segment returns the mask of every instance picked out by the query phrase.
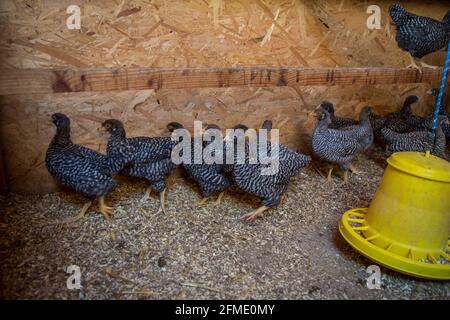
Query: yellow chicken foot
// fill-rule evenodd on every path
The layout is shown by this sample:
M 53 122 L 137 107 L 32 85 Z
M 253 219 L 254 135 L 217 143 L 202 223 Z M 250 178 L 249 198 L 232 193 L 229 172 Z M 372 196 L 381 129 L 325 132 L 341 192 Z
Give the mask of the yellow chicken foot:
M 196 206 L 198 207 L 204 205 L 207 201 L 209 198 L 210 197 L 204 197 L 206 198 L 202 198 L 199 202 L 197 202 Z
M 241 220 L 252 221 L 260 217 L 261 217 L 263 212 L 270 208 L 271 207 L 264 206 L 262 206 L 257 209 L 249 213 L 244 215 L 240 218 Z
M 148 200 L 150 196 L 151 190 L 153 190 L 149 187 L 148 186 L 143 197 L 141 200 L 141 202 L 144 202 Z
M 409 59 L 410 57 L 411 64 L 406 67 L 407 68 L 412 68 L 417 69 L 422 75 L 422 70 L 416 63 L 413 57 L 408 53 Z
M 161 192 L 160 193 L 160 207 L 156 214 L 158 214 L 162 212 L 165 214 L 166 214 L 165 207 L 165 193 L 166 189 L 165 189 Z
M 108 207 L 105 203 L 104 196 L 99 197 L 100 211 L 104 216 L 106 220 L 109 220 L 112 214 L 111 209 L 112 211 L 112 207 Z
M 221 203 L 221 199 L 223 198 L 225 191 L 222 191 L 218 196 L 215 202 L 214 201 L 214 205 L 219 205 Z
M 328 169 L 327 180 L 326 182 L 329 183 L 331 182 L 331 174 L 333 170 L 332 166 L 331 168 Z
M 72 223 L 77 221 L 83 218 L 84 218 L 85 215 L 90 206 L 92 205 L 92 201 L 89 201 L 84 204 L 84 205 L 77 216 L 70 218 L 64 220 L 63 223 Z
M 355 167 L 351 164 L 349 164 L 349 171 L 350 169 L 352 173 L 356 175 L 360 173 L 361 172 L 357 171 Z
M 438 66 L 436 66 L 430 65 L 422 61 L 420 61 L 421 66 L 426 68 L 437 69 L 440 67 Z
M 348 170 L 347 170 L 345 171 L 344 172 L 344 182 L 342 183 L 346 184 L 348 181 Z

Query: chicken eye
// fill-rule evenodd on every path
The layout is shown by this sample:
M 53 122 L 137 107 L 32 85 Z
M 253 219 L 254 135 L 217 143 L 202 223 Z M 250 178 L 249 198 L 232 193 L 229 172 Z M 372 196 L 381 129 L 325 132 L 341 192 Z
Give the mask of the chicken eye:
M 106 124 L 105 126 L 108 130 L 110 128 L 110 124 Z

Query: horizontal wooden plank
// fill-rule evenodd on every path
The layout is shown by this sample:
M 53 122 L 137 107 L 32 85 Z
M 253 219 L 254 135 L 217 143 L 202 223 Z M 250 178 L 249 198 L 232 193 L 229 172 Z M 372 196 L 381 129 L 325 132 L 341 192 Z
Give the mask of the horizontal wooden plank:
M 375 68 L 336 68 L 272 67 L 235 67 L 233 68 L 130 68 L 64 69 L 30 69 L 4 70 L 0 71 L 0 95 L 35 93 L 90 92 L 125 90 L 202 88 L 246 86 L 251 87 L 341 85 L 364 85 L 422 83 L 438 84 L 441 76 L 442 69 L 432 69 L 424 68 L 421 74 L 417 69 Z
M 3 153 L 1 143 L 0 145 L 0 194 L 6 194 L 7 190 L 6 176 L 5 171 L 5 167 L 3 159 Z

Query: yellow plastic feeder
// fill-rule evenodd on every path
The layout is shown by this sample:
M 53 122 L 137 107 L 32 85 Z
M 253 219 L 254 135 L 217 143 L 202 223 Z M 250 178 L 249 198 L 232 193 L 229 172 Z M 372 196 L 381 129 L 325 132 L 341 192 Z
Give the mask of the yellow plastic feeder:
M 339 225 L 339 229 L 342 235 L 351 246 L 370 259 L 384 266 L 406 274 L 428 279 L 435 279 L 450 280 L 450 243 L 449 239 L 450 229 L 450 163 L 429 153 L 407 152 L 395 153 L 387 160 L 388 164 L 379 187 L 369 208 L 357 208 L 345 212 Z

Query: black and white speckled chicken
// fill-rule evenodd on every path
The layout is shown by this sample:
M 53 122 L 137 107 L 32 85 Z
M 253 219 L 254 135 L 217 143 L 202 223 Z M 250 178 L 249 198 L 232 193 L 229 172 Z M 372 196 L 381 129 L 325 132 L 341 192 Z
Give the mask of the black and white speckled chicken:
M 325 110 L 320 108 L 316 109 L 316 113 L 318 121 L 312 135 L 312 148 L 315 154 L 320 158 L 330 163 L 335 163 L 339 165 L 344 174 L 344 182 L 348 181 L 348 171 L 350 163 L 356 154 L 368 148 L 373 140 L 373 132 L 369 118 L 371 111 L 371 107 L 364 107 L 360 113 L 360 120 L 359 124 L 341 129 L 330 129 L 331 119 L 329 113 Z M 329 168 L 327 176 L 327 181 L 331 181 L 331 173 L 334 168 Z
M 176 165 L 171 161 L 171 152 L 176 143 L 169 137 L 139 137 L 127 138 L 123 124 L 118 120 L 114 119 L 110 119 L 105 121 L 102 125 L 110 135 L 107 146 L 108 170 L 112 173 L 118 173 L 134 177 L 147 179 L 149 185 L 142 200 L 147 200 L 152 189 L 160 194 L 160 208 L 158 212 L 165 212 L 165 195 L 166 187 L 165 178 L 176 169 Z
M 442 126 L 443 131 L 446 137 L 447 143 L 448 146 L 450 143 L 450 123 L 449 124 L 445 124 L 445 122 Z M 442 102 L 439 109 L 439 113 L 440 115 L 444 115 L 448 118 L 449 122 L 450 122 L 450 113 L 447 112 L 445 106 Z M 427 94 L 428 94 L 435 97 L 435 100 L 439 93 L 439 88 L 433 88 L 429 90 L 428 89 Z
M 442 128 L 442 124 L 448 123 L 448 118 L 442 115 L 438 119 L 438 126 L 436 130 L 436 143 L 434 144 L 431 128 L 427 130 L 423 130 L 405 133 L 398 133 L 386 127 L 382 129 L 382 133 L 387 146 L 387 150 L 389 154 L 394 152 L 409 151 L 413 151 L 422 152 L 429 151 L 435 155 L 445 158 L 445 146 L 446 140 Z
M 250 144 L 248 140 L 245 143 L 244 163 L 237 162 L 233 164 L 232 173 L 233 180 L 242 191 L 252 194 L 261 198 L 262 205 L 257 209 L 243 216 L 242 219 L 249 221 L 253 220 L 261 216 L 266 210 L 279 204 L 282 196 L 286 191 L 291 177 L 295 176 L 301 168 L 305 167 L 311 160 L 311 157 L 296 152 L 279 143 L 278 146 L 278 161 L 270 163 L 262 160 L 262 155 L 258 153 L 256 158 L 256 163 L 251 163 L 250 160 L 251 155 L 250 150 Z M 271 142 L 267 140 L 267 152 L 266 154 L 269 158 L 275 156 L 272 152 L 276 146 Z M 265 122 L 264 128 L 268 129 L 272 127 L 271 122 Z M 256 146 L 258 147 L 260 142 L 259 137 Z M 264 170 L 271 171 L 272 174 L 268 174 Z M 278 162 L 278 169 L 275 163 Z
M 439 111 L 439 116 L 442 116 L 448 119 L 449 123 L 448 124 L 445 120 L 441 125 L 441 127 L 444 135 L 448 144 L 450 140 L 450 115 L 446 113 L 444 109 L 442 107 L 440 113 Z M 415 128 L 415 130 L 410 130 L 413 131 L 417 131 L 426 130 L 431 131 L 432 126 L 432 122 L 435 115 L 431 114 L 430 115 L 424 118 L 423 119 Z
M 381 130 L 385 125 L 387 118 L 385 115 L 377 115 L 372 112 L 369 116 L 369 120 L 372 127 L 374 136 L 374 140 L 379 141 L 377 142 L 382 142 L 382 139 Z
M 446 138 L 446 141 L 447 145 L 450 145 L 450 114 L 444 113 L 446 114 L 442 114 L 442 115 L 447 117 L 447 122 L 444 122 L 441 126 L 444 134 Z M 445 113 L 445 108 L 444 111 Z
M 90 199 L 83 207 L 78 216 L 74 218 L 66 220 L 66 222 L 72 222 L 77 220 L 83 218 L 87 210 L 91 205 L 93 199 L 99 198 L 100 211 L 106 219 L 109 219 L 111 212 L 111 208 L 105 205 L 104 196 L 115 188 L 116 184 L 113 178 L 112 174 L 105 172 L 106 157 L 102 154 L 82 146 L 72 143 L 70 135 L 70 120 L 66 115 L 59 113 L 52 114 L 52 120 L 57 129 L 55 134 L 47 150 L 45 162 L 49 173 L 62 184 L 75 190 L 83 194 Z
M 229 180 L 223 172 L 222 167 L 223 160 L 219 163 L 207 163 L 203 162 L 198 164 L 194 163 L 194 139 L 192 136 L 191 141 L 191 155 L 189 163 L 182 163 L 182 166 L 192 179 L 197 182 L 201 191 L 202 199 L 197 205 L 203 205 L 214 193 L 220 193 L 215 203 L 216 205 L 220 203 L 225 191 L 230 185 Z M 221 130 L 218 126 L 210 123 L 205 129 L 203 135 L 205 139 L 210 132 L 210 130 Z M 167 125 L 170 132 L 179 129 L 183 129 L 182 125 L 176 122 L 172 122 Z M 215 140 L 212 139 L 203 143 L 202 148 L 206 148 L 211 143 Z M 222 151 L 223 149 L 222 141 L 219 141 Z
M 442 127 L 442 129 L 445 136 L 446 137 L 447 145 L 450 144 L 450 113 L 447 112 L 444 105 L 442 103 L 439 110 L 439 115 L 443 115 L 443 116 L 447 117 L 448 122 L 443 121 L 445 122 L 441 125 Z
M 340 129 L 349 126 L 358 124 L 358 121 L 354 119 L 342 117 L 335 116 L 335 112 L 334 107 L 332 103 L 328 101 L 322 101 L 319 106 L 321 108 L 325 110 L 329 113 L 331 121 L 331 123 L 329 126 L 330 129 Z
M 389 13 L 393 22 L 396 26 L 397 31 L 396 38 L 399 47 L 405 51 L 409 52 L 411 61 L 411 66 L 420 70 L 413 59 L 420 59 L 426 55 L 444 48 L 448 45 L 450 30 L 450 11 L 448 11 L 441 22 L 432 18 L 417 15 L 409 12 L 398 4 L 392 4 L 389 9 Z M 421 61 L 422 66 L 435 68 L 434 66 L 430 66 Z
M 396 132 L 402 133 L 410 131 L 410 128 L 416 125 L 421 122 L 421 118 L 413 114 L 411 105 L 418 101 L 418 97 L 414 95 L 409 95 L 411 96 L 406 97 L 404 103 L 402 107 L 399 111 L 390 113 L 386 115 L 386 121 L 384 126 Z
M 233 146 L 231 149 L 231 142 L 228 143 L 230 144 L 224 143 L 224 151 L 225 159 L 224 163 L 221 167 L 222 172 L 228 177 L 232 177 L 233 170 L 233 166 L 236 160 L 237 160 L 236 156 L 237 156 L 236 150 L 237 148 L 238 138 L 234 136 L 233 141 Z M 232 128 L 236 132 L 240 130 L 242 130 L 240 132 L 244 139 L 245 139 L 245 133 L 248 129 L 248 127 L 242 124 L 238 124 Z M 233 152 L 232 156 L 233 160 L 230 164 L 226 161 L 227 151 L 229 149 L 230 149 L 229 153 Z M 230 137 L 226 136 L 228 137 L 225 137 L 225 141 Z M 231 141 L 231 137 L 229 140 Z

